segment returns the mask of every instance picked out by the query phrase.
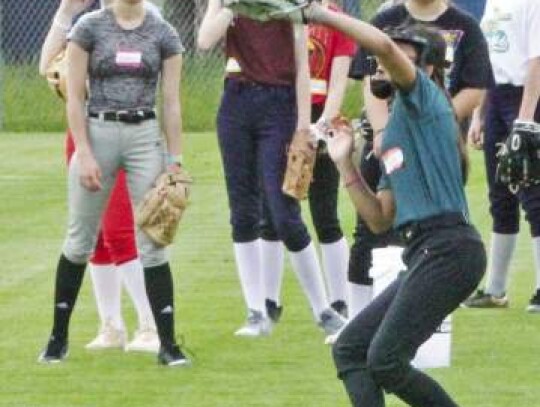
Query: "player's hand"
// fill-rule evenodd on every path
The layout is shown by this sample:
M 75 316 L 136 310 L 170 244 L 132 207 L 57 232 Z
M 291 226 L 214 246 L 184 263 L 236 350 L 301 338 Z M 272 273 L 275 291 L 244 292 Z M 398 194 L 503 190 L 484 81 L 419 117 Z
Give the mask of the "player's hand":
M 91 153 L 87 153 L 85 154 L 77 154 L 77 158 L 79 162 L 79 173 L 80 181 L 83 186 L 90 191 L 95 192 L 102 189 L 101 178 L 102 174 L 98 164 L 95 159 Z
M 82 12 L 91 6 L 94 0 L 62 0 L 59 8 L 59 12 L 69 16 L 73 17 Z
M 167 173 L 178 173 L 182 172 L 182 166 L 178 163 L 172 163 L 167 165 Z
M 484 127 L 483 122 L 475 113 L 472 119 L 470 125 L 467 137 L 468 138 L 468 142 L 474 149 L 480 150 L 483 148 L 484 138 Z
M 328 153 L 338 168 L 349 168 L 352 164 L 351 160 L 354 144 L 354 139 L 352 129 L 343 126 L 337 129 L 333 128 L 328 132 L 327 145 Z

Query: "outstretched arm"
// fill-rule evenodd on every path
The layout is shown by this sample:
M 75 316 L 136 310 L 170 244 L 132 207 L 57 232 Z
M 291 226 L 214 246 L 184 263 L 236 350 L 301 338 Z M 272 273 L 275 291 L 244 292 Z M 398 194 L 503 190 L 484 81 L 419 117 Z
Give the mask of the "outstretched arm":
M 309 11 L 311 20 L 334 28 L 357 41 L 358 44 L 370 51 L 378 58 L 380 63 L 385 67 L 392 80 L 398 88 L 406 90 L 413 88 L 416 78 L 416 69 L 414 64 L 402 50 L 391 40 L 389 36 L 373 26 L 351 17 L 345 14 L 326 9 L 316 3 L 311 3 Z

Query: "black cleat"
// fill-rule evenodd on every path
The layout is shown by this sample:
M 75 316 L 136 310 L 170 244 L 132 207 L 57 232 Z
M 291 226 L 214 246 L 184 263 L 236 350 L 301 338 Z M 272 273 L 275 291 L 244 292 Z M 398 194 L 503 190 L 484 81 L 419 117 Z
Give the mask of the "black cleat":
M 66 357 L 68 353 L 68 344 L 66 339 L 57 339 L 52 334 L 45 348 L 39 356 L 37 361 L 40 363 L 53 364 L 62 362 Z
M 331 304 L 331 308 L 333 309 L 343 317 L 348 319 L 348 308 L 346 303 L 342 300 L 337 300 L 339 301 L 336 301 Z
M 535 293 L 532 297 L 526 310 L 530 313 L 540 313 L 540 289 L 535 292 Z
M 277 306 L 277 304 L 274 300 L 266 299 L 265 303 L 268 317 L 269 317 L 273 324 L 278 323 L 281 317 L 283 310 L 283 306 Z
M 187 366 L 191 365 L 191 361 L 185 356 L 181 349 L 179 345 L 176 344 L 168 346 L 160 346 L 160 348 L 157 357 L 158 364 L 165 366 L 174 367 L 180 367 Z

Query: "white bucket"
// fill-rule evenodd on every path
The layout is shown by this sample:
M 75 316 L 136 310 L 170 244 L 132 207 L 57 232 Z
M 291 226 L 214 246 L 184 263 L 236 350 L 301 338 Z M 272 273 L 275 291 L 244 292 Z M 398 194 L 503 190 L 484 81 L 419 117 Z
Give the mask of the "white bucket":
M 449 315 L 434 334 L 419 348 L 415 357 L 411 363 L 418 368 L 430 368 L 449 367 L 451 359 L 451 345 L 452 325 L 451 316 Z M 373 249 L 373 265 L 370 271 L 370 275 L 374 281 L 374 295 L 376 296 L 388 286 L 397 276 L 399 272 L 406 269 L 401 257 L 403 249 L 399 247 L 390 246 L 386 248 Z

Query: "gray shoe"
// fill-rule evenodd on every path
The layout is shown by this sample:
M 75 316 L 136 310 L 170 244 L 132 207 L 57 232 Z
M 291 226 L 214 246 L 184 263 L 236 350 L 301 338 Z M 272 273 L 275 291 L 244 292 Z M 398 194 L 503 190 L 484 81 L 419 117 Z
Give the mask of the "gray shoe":
M 321 312 L 319 321 L 318 326 L 322 328 L 326 335 L 333 335 L 339 332 L 342 327 L 346 324 L 346 320 L 334 310 L 331 308 L 327 308 Z
M 540 313 L 540 289 L 535 292 L 535 293 L 531 299 L 526 309 L 528 313 Z
M 264 316 L 262 312 L 257 310 L 249 309 L 246 324 L 240 328 L 235 332 L 235 336 L 252 337 L 266 336 L 270 334 L 271 330 L 271 325 L 268 319 Z
M 476 290 L 478 291 L 462 303 L 462 306 L 466 308 L 507 308 L 509 304 L 508 299 L 506 295 L 499 297 L 494 296 L 481 290 Z

